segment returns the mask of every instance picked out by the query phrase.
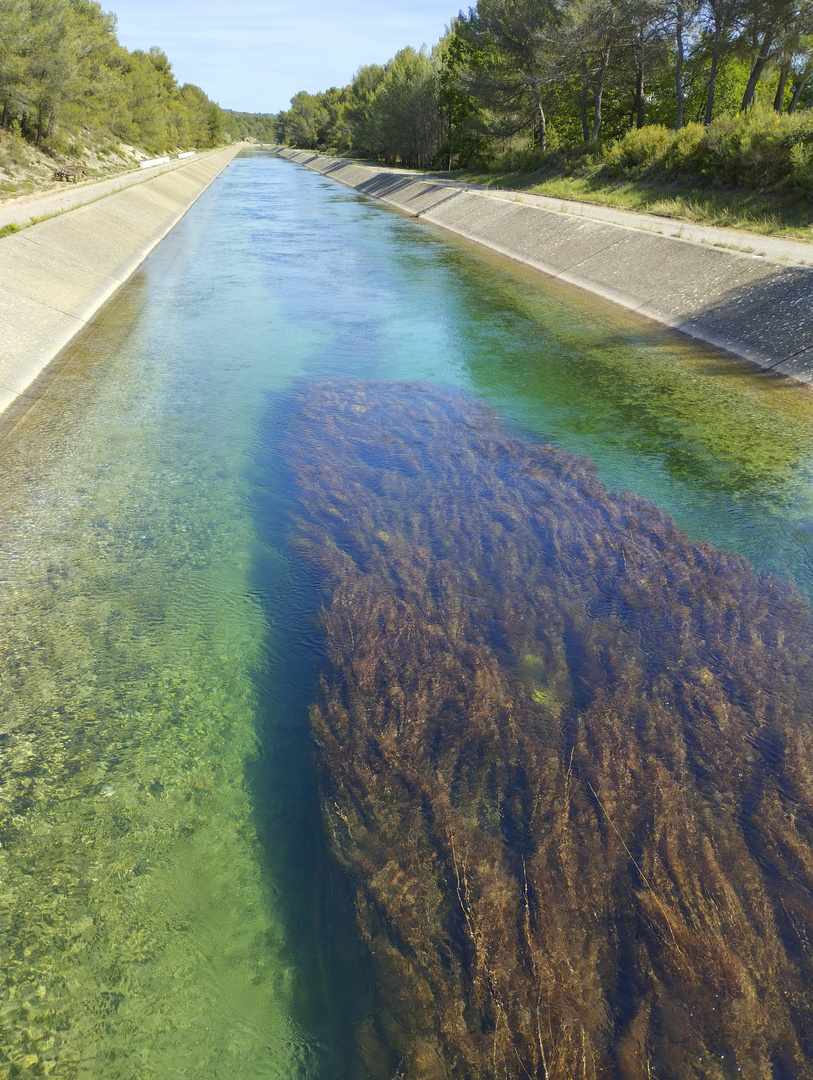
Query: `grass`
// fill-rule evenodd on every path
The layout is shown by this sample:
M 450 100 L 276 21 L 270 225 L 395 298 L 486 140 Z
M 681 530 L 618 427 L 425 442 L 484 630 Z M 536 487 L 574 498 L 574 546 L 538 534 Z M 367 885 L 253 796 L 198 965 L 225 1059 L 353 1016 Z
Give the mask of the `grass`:
M 703 188 L 687 183 L 664 183 L 608 179 L 594 173 L 580 176 L 551 175 L 547 170 L 512 172 L 486 172 L 470 170 L 456 170 L 451 172 L 432 174 L 445 179 L 456 179 L 489 187 L 526 192 L 654 214 L 664 217 L 764 234 L 784 236 L 813 241 L 813 211 L 809 201 L 743 189 Z
M 813 115 L 807 110 L 781 117 L 767 107 L 756 107 L 741 115 L 720 115 L 707 126 L 692 122 L 675 131 L 654 123 L 628 132 L 622 137 L 603 144 L 562 145 L 543 154 L 531 147 L 514 146 L 472 169 L 427 174 L 512 191 L 521 191 L 659 215 L 675 219 L 752 232 L 813 240 Z
M 716 188 L 687 182 L 616 179 L 600 175 L 600 165 L 583 167 L 580 175 L 552 174 L 549 166 L 536 170 L 486 171 L 479 169 L 432 170 L 423 172 L 425 176 L 445 180 L 454 180 L 490 188 L 543 195 L 556 198 L 635 211 L 700 224 L 756 233 L 813 241 L 813 204 L 804 198 L 743 188 Z M 347 157 L 348 162 L 378 168 L 382 168 L 382 162 Z M 405 171 L 416 173 L 422 170 L 410 169 Z

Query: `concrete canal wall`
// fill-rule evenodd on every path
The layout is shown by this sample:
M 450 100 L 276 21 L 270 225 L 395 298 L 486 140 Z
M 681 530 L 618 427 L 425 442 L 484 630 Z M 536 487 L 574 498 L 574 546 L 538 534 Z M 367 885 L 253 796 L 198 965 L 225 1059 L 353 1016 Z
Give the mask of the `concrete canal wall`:
M 84 189 L 93 201 L 0 240 L 0 413 L 27 392 L 32 383 L 111 298 L 233 158 L 240 148 L 233 147 L 204 154 L 111 194 Z
M 306 151 L 277 148 L 279 156 L 305 166 L 405 212 L 615 302 L 706 343 L 802 381 L 813 382 L 813 244 L 690 225 L 656 217 L 521 194 L 470 188 L 462 184 L 424 179 L 420 175 L 362 166 Z

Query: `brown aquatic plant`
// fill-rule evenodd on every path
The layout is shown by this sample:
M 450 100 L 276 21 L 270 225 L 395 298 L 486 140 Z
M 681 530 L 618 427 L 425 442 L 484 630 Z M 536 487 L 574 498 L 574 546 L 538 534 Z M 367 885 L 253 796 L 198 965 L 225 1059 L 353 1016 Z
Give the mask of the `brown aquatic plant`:
M 300 551 L 323 573 L 327 600 L 322 614 L 330 661 L 311 718 L 324 821 L 333 853 L 352 884 L 358 924 L 377 979 L 374 1005 L 357 1030 L 361 1075 L 414 1080 L 713 1078 L 757 1079 L 813 1077 L 813 747 L 810 612 L 789 586 L 755 574 L 744 559 L 689 540 L 669 517 L 641 497 L 607 491 L 586 461 L 506 431 L 494 411 L 462 393 L 429 385 L 320 382 L 303 387 L 292 415 L 289 456 L 304 508 L 294 524 Z

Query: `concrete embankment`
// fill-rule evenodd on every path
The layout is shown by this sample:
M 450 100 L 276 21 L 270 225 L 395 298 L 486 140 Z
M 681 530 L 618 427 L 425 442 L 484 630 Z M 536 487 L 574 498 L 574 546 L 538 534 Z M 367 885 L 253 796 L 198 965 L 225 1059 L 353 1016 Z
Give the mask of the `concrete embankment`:
M 161 174 L 132 185 L 15 234 L 0 239 L 0 413 L 26 393 L 32 383 L 111 298 L 233 158 L 240 147 L 232 147 L 195 158 Z
M 367 167 L 309 152 L 278 148 L 278 154 L 410 214 L 572 284 L 579 286 L 697 339 L 795 379 L 813 383 L 813 245 L 682 223 L 608 208 L 598 208 L 516 193 L 493 192 L 390 170 Z
M 190 162 L 181 157 L 171 161 L 146 168 L 134 168 L 103 179 L 92 179 L 71 183 L 56 184 L 47 189 L 3 199 L 0 203 L 0 228 L 12 225 L 23 228 L 34 222 L 62 213 L 129 187 L 143 183 L 157 176 L 187 166 Z M 189 155 L 201 159 L 222 152 L 215 150 Z

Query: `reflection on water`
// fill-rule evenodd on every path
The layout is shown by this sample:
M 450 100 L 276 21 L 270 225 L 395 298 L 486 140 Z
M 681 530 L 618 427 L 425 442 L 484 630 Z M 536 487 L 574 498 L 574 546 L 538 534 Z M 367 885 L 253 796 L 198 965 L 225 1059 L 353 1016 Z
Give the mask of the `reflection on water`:
M 298 546 L 326 575 L 328 598 L 324 619 L 332 666 L 312 715 L 325 821 L 337 859 L 353 879 L 360 930 L 376 964 L 377 1005 L 358 1031 L 359 1051 L 372 1077 L 508 1076 L 661 1078 L 803 1076 L 813 1068 L 813 1022 L 808 1001 L 813 978 L 813 744 L 810 610 L 777 580 L 756 578 L 745 560 L 690 541 L 653 504 L 632 495 L 610 495 L 580 459 L 501 433 L 494 416 L 475 400 L 425 384 L 344 383 L 306 384 L 291 426 L 291 456 L 306 514 L 298 522 Z
M 365 1016 L 366 968 L 343 921 L 343 881 L 324 869 L 308 743 L 308 712 L 326 647 L 318 616 L 323 572 L 305 567 L 286 539 L 294 490 L 279 449 L 290 442 L 290 387 L 299 379 L 425 380 L 464 388 L 498 406 L 505 418 L 567 449 L 589 454 L 608 487 L 631 489 L 668 509 L 691 536 L 746 555 L 760 569 L 772 568 L 813 596 L 810 460 L 813 447 L 813 395 L 744 369 L 498 259 L 482 257 L 306 171 L 257 153 L 235 160 L 36 393 L 33 406 L 0 441 L 0 946 L 0 1077 L 125 1080 L 153 1077 L 358 1079 L 362 1065 L 345 1057 L 346 1016 Z M 579 747 L 575 717 L 588 716 L 589 678 L 570 675 L 584 618 L 570 629 L 553 620 L 548 653 L 534 636 L 512 668 L 505 658 L 517 644 L 494 623 L 473 629 L 473 659 L 485 632 L 495 660 L 471 671 L 473 686 L 506 685 L 509 698 L 569 726 L 564 745 Z M 664 1024 L 672 994 L 664 981 L 637 1022 L 617 1008 L 626 972 L 612 995 L 601 959 L 591 1031 L 601 1047 L 606 1014 L 627 1033 Z M 589 829 L 601 828 L 606 860 L 632 890 L 636 880 L 614 831 L 583 783 L 570 802 Z M 452 517 L 424 555 L 441 566 L 475 511 L 440 484 L 437 497 Z M 794 995 L 793 926 L 804 926 L 801 890 L 767 934 Z M 593 785 L 636 860 L 643 825 L 626 806 L 650 781 L 637 778 L 629 800 Z M 629 1000 L 640 1002 L 663 913 L 648 909 L 634 896 L 643 949 Z M 764 889 L 759 875 L 750 893 L 724 907 L 709 885 L 726 928 L 752 918 Z M 714 768 L 737 768 L 727 761 L 708 765 L 708 788 L 683 826 L 702 837 L 715 800 Z M 433 473 L 428 449 L 416 473 L 472 491 L 445 448 Z M 370 1012 L 364 1051 L 396 1045 L 383 1006 Z M 757 1041 L 769 993 L 758 979 L 754 995 L 724 1006 L 753 1018 Z M 514 840 L 521 852 L 522 816 L 511 801 L 488 806 L 489 828 L 516 821 Z M 754 761 L 794 760 L 790 737 L 769 746 L 752 732 Z M 495 595 L 471 580 L 458 619 L 491 609 Z M 779 1071 L 801 1029 L 793 1017 L 774 1037 Z M 742 826 L 760 869 L 774 858 L 755 826 Z M 654 678 L 635 643 L 630 678 L 649 688 Z M 724 725 L 714 686 L 690 684 Z M 750 823 L 770 793 L 755 791 L 741 803 Z M 500 526 L 515 544 L 530 526 L 508 518 Z M 618 663 L 587 651 L 584 670 Z M 562 574 L 575 604 L 588 588 Z M 792 698 L 794 673 L 784 659 L 785 698 Z M 653 753 L 640 770 L 673 768 Z M 592 776 L 575 749 L 572 774 Z M 585 990 L 572 1007 L 583 1026 Z M 673 919 L 669 886 L 657 893 Z M 618 917 L 627 942 L 640 932 Z M 765 731 L 781 732 L 781 718 L 765 720 Z M 662 726 L 646 738 L 665 746 Z M 802 846 L 774 857 L 801 859 Z M 591 865 L 571 872 L 592 882 Z M 747 705 L 735 703 L 733 731 Z M 542 597 L 540 612 L 562 602 Z M 562 660 L 554 643 L 571 642 Z

